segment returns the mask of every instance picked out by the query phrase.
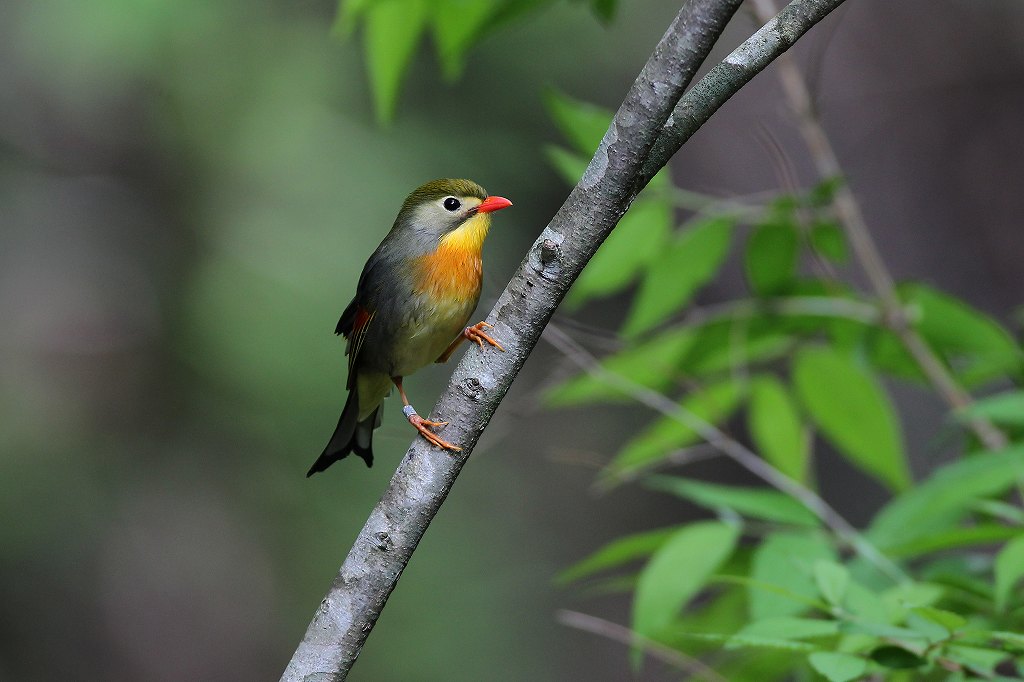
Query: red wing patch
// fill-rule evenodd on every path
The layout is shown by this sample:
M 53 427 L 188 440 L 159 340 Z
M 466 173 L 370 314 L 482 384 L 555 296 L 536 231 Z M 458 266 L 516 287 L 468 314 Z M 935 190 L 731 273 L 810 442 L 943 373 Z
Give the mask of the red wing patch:
M 375 313 L 369 311 L 361 306 L 357 306 L 353 322 L 351 331 L 348 336 L 349 341 L 347 351 L 349 358 L 348 364 L 350 381 L 350 384 L 354 375 L 354 368 L 355 360 L 365 339 L 367 331 Z

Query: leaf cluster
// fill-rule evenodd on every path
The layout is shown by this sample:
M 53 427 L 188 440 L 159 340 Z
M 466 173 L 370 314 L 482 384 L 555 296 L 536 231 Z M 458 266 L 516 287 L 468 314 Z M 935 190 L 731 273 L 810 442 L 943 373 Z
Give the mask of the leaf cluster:
M 387 124 L 393 118 L 402 84 L 423 42 L 430 38 L 444 78 L 452 83 L 462 75 L 468 53 L 494 31 L 528 14 L 553 4 L 554 0 L 340 0 L 332 33 L 343 39 L 361 31 L 366 64 L 378 121 Z M 599 20 L 607 22 L 614 16 L 617 0 L 585 0 Z
M 1024 598 L 1017 586 L 1024 575 L 1024 513 L 1015 497 L 1024 487 L 1024 400 L 1021 346 L 1001 324 L 968 304 L 919 281 L 897 286 L 901 317 L 894 321 L 881 301 L 849 283 L 850 247 L 832 204 L 841 179 L 829 178 L 806 190 L 757 201 L 721 200 L 676 189 L 666 169 L 637 199 L 574 286 L 567 302 L 576 309 L 604 297 L 632 291 L 631 305 L 619 331 L 622 348 L 600 359 L 601 372 L 583 372 L 549 389 L 547 403 L 561 408 L 627 401 L 634 397 L 610 375 L 672 398 L 689 420 L 661 414 L 619 448 L 600 474 L 605 486 L 634 481 L 708 511 L 712 519 L 639 533 L 616 540 L 560 574 L 562 584 L 589 581 L 594 588 L 633 592 L 632 629 L 643 638 L 704 657 L 727 679 L 825 678 L 834 682 L 867 678 L 951 680 L 1016 677 L 1024 660 Z M 816 446 L 826 445 L 890 492 L 891 498 L 852 541 L 820 510 L 781 490 L 718 484 L 662 473 L 678 454 L 709 440 L 704 424 L 720 429 L 727 423 L 745 426 L 742 437 L 779 474 L 814 495 Z M 962 430 L 966 455 L 913 480 L 899 415 L 888 389 L 896 381 L 934 391 L 899 333 L 901 323 L 918 335 L 955 381 L 966 389 L 998 392 L 952 413 L 944 429 L 950 439 Z M 552 91 L 547 105 L 570 146 L 546 149 L 552 165 L 569 182 L 574 183 L 608 124 L 610 113 Z M 743 298 L 702 308 L 693 304 L 732 261 L 742 266 L 750 294 Z M 1004 430 L 1012 444 L 1001 451 L 984 451 L 963 426 L 980 417 Z

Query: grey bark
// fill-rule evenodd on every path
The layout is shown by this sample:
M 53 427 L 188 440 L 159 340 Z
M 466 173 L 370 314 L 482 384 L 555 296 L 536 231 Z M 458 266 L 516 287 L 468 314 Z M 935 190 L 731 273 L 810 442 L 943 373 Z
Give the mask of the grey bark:
M 708 74 L 693 90 L 704 94 L 682 98 L 683 92 L 742 0 L 688 0 L 677 15 L 626 96 L 580 182 L 538 238 L 487 318 L 505 351 L 470 349 L 459 364 L 430 417 L 451 422 L 442 435 L 464 449 L 455 455 L 443 454 L 419 437 L 411 445 L 384 494 L 371 513 L 317 611 L 281 679 L 286 682 L 338 682 L 345 679 L 424 532 L 445 499 L 463 465 L 569 287 L 628 208 L 633 199 L 690 135 L 730 96 L 843 0 L 794 0 L 780 15 L 790 17 L 766 35 L 763 28 Z

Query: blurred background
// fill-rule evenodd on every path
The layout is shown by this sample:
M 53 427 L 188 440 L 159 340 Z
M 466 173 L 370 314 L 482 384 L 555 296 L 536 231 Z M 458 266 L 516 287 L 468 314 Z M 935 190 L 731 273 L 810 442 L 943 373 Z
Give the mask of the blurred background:
M 616 18 L 605 27 L 580 3 L 556 2 L 494 33 L 475 49 L 459 82 L 445 82 L 427 46 L 417 55 L 391 126 L 377 126 L 358 41 L 331 38 L 332 1 L 6 0 L 0 10 L 0 680 L 277 680 L 352 541 L 412 437 L 395 404 L 376 438 L 377 467 L 349 459 L 310 480 L 303 476 L 332 431 L 344 400 L 343 342 L 331 333 L 365 262 L 411 188 L 439 176 L 471 177 L 516 204 L 497 218 L 487 245 L 483 315 L 568 190 L 544 161 L 543 146 L 559 140 L 541 102 L 545 85 L 614 109 L 679 6 L 662 0 L 622 0 Z M 1024 125 L 1024 6 L 1009 0 L 856 0 L 814 29 L 795 51 L 813 81 L 822 117 L 895 277 L 928 281 L 1010 324 L 1024 296 Z M 556 624 L 557 608 L 576 608 L 626 623 L 629 605 L 624 597 L 590 597 L 555 587 L 552 576 L 614 536 L 674 522 L 696 512 L 682 502 L 623 487 L 603 496 L 592 491 L 595 469 L 649 416 L 637 407 L 553 411 L 537 407 L 536 394 L 565 363 L 543 343 L 506 400 L 410 565 L 352 675 L 356 680 L 618 680 L 629 675 L 624 647 Z M 672 163 L 681 187 L 722 196 L 742 196 L 780 188 L 778 144 L 803 183 L 814 175 L 771 70 L 724 107 Z M 895 386 L 916 472 L 942 455 L 943 407 L 922 391 Z M 877 485 L 828 455 L 818 462 L 822 491 L 853 521 L 863 521 L 884 497 Z M 450 367 L 434 367 L 406 383 L 415 404 L 426 410 L 444 385 Z M 575 323 L 614 331 L 627 301 L 615 299 L 572 313 Z M 753 21 L 740 11 L 712 59 L 748 36 Z M 737 278 L 719 282 L 700 296 L 707 303 L 742 289 Z M 728 462 L 693 466 L 691 476 L 736 477 Z M 648 679 L 672 677 L 651 665 Z

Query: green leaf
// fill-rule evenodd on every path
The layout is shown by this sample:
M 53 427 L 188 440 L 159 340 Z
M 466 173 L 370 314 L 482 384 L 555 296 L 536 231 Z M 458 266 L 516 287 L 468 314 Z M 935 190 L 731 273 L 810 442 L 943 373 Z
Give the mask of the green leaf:
M 365 14 L 364 46 L 378 120 L 386 124 L 393 119 L 398 94 L 402 82 L 418 46 L 428 18 L 428 0 L 377 0 L 363 10 Z
M 726 650 L 731 650 L 748 648 L 757 649 L 774 649 L 792 652 L 802 652 L 813 651 L 817 648 L 813 644 L 778 637 L 758 636 L 745 636 L 740 634 L 730 635 L 715 633 L 690 633 L 682 636 L 683 639 L 692 639 L 723 644 Z
M 498 5 L 493 18 L 489 24 L 489 28 L 506 24 L 524 17 L 533 11 L 551 4 L 551 0 L 506 0 L 505 2 L 495 3 Z
M 751 319 L 742 318 L 718 320 L 695 329 L 695 340 L 680 362 L 679 369 L 692 376 L 707 377 L 781 357 L 793 346 L 793 338 L 775 320 L 760 317 Z
M 936 644 L 949 639 L 950 633 L 948 629 L 932 620 L 921 616 L 915 610 L 906 615 L 905 620 L 907 626 L 917 633 L 922 636 L 931 644 Z
M 808 660 L 811 666 L 819 673 L 824 676 L 831 682 L 848 682 L 862 676 L 867 671 L 867 660 L 851 654 L 830 652 L 816 652 L 809 655 Z
M 715 668 L 721 679 L 741 681 L 778 681 L 791 679 L 794 669 L 794 656 L 791 650 L 774 651 L 770 649 L 750 649 L 742 655 L 722 656 L 714 658 Z M 799 682 L 809 682 L 807 673 L 802 670 L 803 678 Z M 815 650 L 818 646 L 807 644 L 805 650 Z
M 824 612 L 828 612 L 830 607 L 819 599 L 816 593 L 811 596 L 798 594 L 784 586 L 738 575 L 717 575 L 712 578 L 712 582 L 743 586 L 747 588 L 747 597 L 756 592 L 773 595 L 784 599 L 790 603 L 799 605 L 801 610 L 814 609 Z
M 656 326 L 688 303 L 696 292 L 714 278 L 728 254 L 734 222 L 730 217 L 719 216 L 701 221 L 684 231 L 674 242 L 654 258 L 642 282 L 624 326 L 623 334 L 628 337 L 634 337 Z
M 874 328 L 867 333 L 865 340 L 868 355 L 872 365 L 882 372 L 894 377 L 918 382 L 923 384 L 927 384 L 927 378 L 914 358 L 909 352 L 896 334 L 888 329 Z
M 899 584 L 885 591 L 882 597 L 888 612 L 897 612 L 901 609 L 905 610 L 933 606 L 943 595 L 945 590 L 941 586 L 922 582 L 912 582 Z
M 785 293 L 788 287 L 795 280 L 799 243 L 798 236 L 793 223 L 772 222 L 759 225 L 748 238 L 745 256 L 745 269 L 748 282 L 752 290 L 760 296 L 769 296 Z
M 970 387 L 1009 373 L 1019 373 L 1024 356 L 1011 335 L 995 321 L 960 300 L 921 284 L 908 284 L 899 286 L 899 292 L 904 301 L 919 313 L 913 325 L 935 349 L 949 361 L 960 380 Z
M 802 349 L 795 357 L 793 363 L 793 380 L 797 395 L 813 420 L 830 441 L 857 466 L 895 490 L 902 490 L 910 484 L 910 477 L 895 411 L 886 393 L 874 378 L 848 355 L 823 347 Z
M 573 98 L 551 87 L 545 90 L 544 98 L 549 114 L 560 131 L 572 145 L 576 151 L 588 157 L 594 153 L 607 130 L 614 114 L 609 110 L 584 101 Z
M 811 601 L 818 596 L 813 579 L 813 567 L 818 560 L 833 560 L 837 557 L 833 548 L 817 535 L 777 532 L 768 536 L 753 552 L 750 577 L 755 581 L 776 585 L 800 597 Z M 756 621 L 773 617 L 797 615 L 807 609 L 807 605 L 779 594 L 753 588 L 748 591 L 751 620 Z
M 742 636 L 767 636 L 785 639 L 805 639 L 831 636 L 839 633 L 839 625 L 838 621 L 793 617 L 773 617 L 753 622 L 742 629 L 738 634 Z
M 657 475 L 647 479 L 648 487 L 670 493 L 713 510 L 725 508 L 742 515 L 775 522 L 814 526 L 818 523 L 817 518 L 796 500 L 776 490 L 722 485 L 673 476 Z
M 810 231 L 810 242 L 813 249 L 827 259 L 838 264 L 844 264 L 848 259 L 847 245 L 844 232 L 837 223 L 830 221 L 822 221 L 814 224 Z
M 907 628 L 894 626 L 887 623 L 876 621 L 854 620 L 850 621 L 843 621 L 840 626 L 840 632 L 847 634 L 864 635 L 876 638 L 881 638 L 919 642 L 927 641 L 928 637 L 920 632 Z
M 991 638 L 1000 640 L 1005 642 L 1009 645 L 1013 646 L 1019 649 L 1024 649 L 1024 633 L 1016 632 L 992 631 L 983 633 L 985 639 Z
M 1006 544 L 997 554 L 994 564 L 995 586 L 995 598 L 997 611 L 1005 611 L 1013 588 L 1024 575 L 1024 535 L 1020 535 Z
M 656 390 L 663 390 L 669 386 L 675 374 L 676 367 L 693 342 L 695 334 L 692 329 L 680 328 L 670 330 L 637 345 L 602 359 L 601 364 L 608 372 L 627 377 L 635 383 Z M 559 407 L 590 404 L 597 402 L 621 401 L 627 398 L 622 391 L 596 376 L 584 373 L 548 390 L 544 398 L 547 405 Z
M 837 605 L 842 603 L 850 582 L 850 576 L 846 567 L 831 560 L 819 560 L 814 563 L 813 574 L 819 592 L 830 604 Z
M 723 649 L 730 650 L 745 648 L 765 648 L 799 652 L 814 651 L 817 647 L 812 644 L 779 637 L 765 636 L 748 636 L 740 634 L 728 636 Z
M 996 649 L 955 644 L 951 644 L 943 648 L 945 657 L 957 662 L 982 675 L 988 677 L 994 674 L 995 667 L 1010 656 L 1007 652 Z
M 796 405 L 783 384 L 771 375 L 760 375 L 750 383 L 750 399 L 748 411 L 748 429 L 759 453 L 769 462 L 787 476 L 801 482 L 806 482 L 809 456 L 809 440 Z
M 595 15 L 604 23 L 609 24 L 614 18 L 616 8 L 617 0 L 591 0 L 591 7 Z
M 335 21 L 331 29 L 332 34 L 340 38 L 345 38 L 350 36 L 354 30 L 359 19 L 368 7 L 377 0 L 339 0 Z
M 822 181 L 812 189 L 808 196 L 808 203 L 812 206 L 822 207 L 831 204 L 834 198 L 836 191 L 846 183 L 842 177 L 836 176 Z
M 638 435 L 629 441 L 608 466 L 609 473 L 615 474 L 646 466 L 666 456 L 675 450 L 692 444 L 702 439 L 696 430 L 672 417 L 665 416 L 658 419 Z M 732 378 L 710 385 L 687 396 L 681 403 L 682 408 L 706 422 L 714 424 L 726 419 L 738 406 L 743 394 L 742 384 Z
M 1002 520 L 1015 526 L 1024 526 L 1024 510 L 1010 503 L 999 500 L 979 500 L 971 504 L 971 510 L 980 514 Z
M 905 544 L 949 528 L 967 512 L 976 499 L 1003 494 L 1018 481 L 1024 480 L 1024 447 L 1018 446 L 1000 452 L 978 454 L 941 467 L 925 481 L 899 495 L 880 510 L 867 531 L 867 538 L 882 550 Z
M 886 614 L 888 622 L 901 622 L 913 611 L 938 610 L 931 606 L 937 602 L 945 595 L 945 589 L 941 586 L 929 583 L 917 582 L 899 584 L 886 590 L 878 596 L 882 611 Z
M 577 184 L 585 172 L 588 165 L 588 160 L 580 155 L 555 145 L 547 145 L 544 150 L 549 162 L 564 181 L 571 186 Z
M 928 606 L 924 606 L 913 609 L 913 613 L 919 616 L 939 625 L 950 635 L 963 628 L 968 624 L 967 620 L 962 616 L 953 612 Z
M 1024 427 L 1024 391 L 1010 391 L 994 395 L 978 400 L 964 409 L 959 410 L 955 413 L 958 420 L 964 422 L 980 417 L 1002 426 Z
M 703 588 L 707 580 L 732 553 L 739 537 L 739 530 L 731 525 L 713 521 L 692 524 L 676 532 L 652 557 L 639 576 L 633 603 L 633 629 L 641 635 L 656 638 L 676 617 L 685 604 Z
M 965 598 L 969 604 L 976 605 L 979 599 L 984 602 L 994 602 L 994 581 L 980 576 L 978 557 L 965 554 L 946 554 L 921 566 L 919 573 L 926 580 L 944 588 L 951 601 Z
M 892 558 L 912 558 L 935 552 L 965 547 L 991 544 L 1008 540 L 1021 533 L 1021 529 L 994 524 L 983 524 L 938 531 L 902 544 L 894 545 L 886 548 L 886 553 Z
M 871 659 L 883 666 L 892 669 L 912 669 L 921 667 L 927 664 L 927 660 L 901 647 L 890 645 L 885 645 L 875 648 L 870 654 Z
M 745 590 L 730 586 L 720 588 L 713 577 L 708 582 L 709 588 L 715 587 L 714 598 L 695 603 L 687 610 L 685 618 L 676 620 L 666 632 L 663 642 L 672 646 L 678 639 L 694 633 L 709 632 L 732 633 L 737 632 L 746 623 L 745 602 Z
M 615 568 L 635 560 L 649 556 L 659 548 L 673 535 L 680 530 L 679 525 L 630 535 L 616 539 L 579 562 L 561 572 L 556 578 L 556 582 L 563 585 L 611 568 Z
M 484 28 L 495 13 L 498 5 L 492 0 L 433 0 L 433 31 L 438 55 L 445 78 L 452 82 L 460 76 L 464 67 L 464 55 L 480 37 Z
M 663 251 L 668 240 L 672 219 L 672 208 L 666 200 L 652 197 L 646 198 L 642 196 L 636 200 L 587 265 L 571 289 L 566 300 L 571 307 L 575 307 L 592 298 L 617 292 L 631 283 L 644 267 Z
M 888 623 L 890 615 L 882 596 L 871 589 L 857 582 L 850 581 L 845 589 L 845 593 L 842 603 L 844 610 L 863 621 L 872 621 L 880 623 Z
M 764 222 L 770 222 L 790 224 L 795 224 L 795 212 L 802 204 L 802 200 L 798 197 L 792 194 L 782 194 L 775 197 L 768 205 L 768 209 L 767 214 L 770 218 Z

